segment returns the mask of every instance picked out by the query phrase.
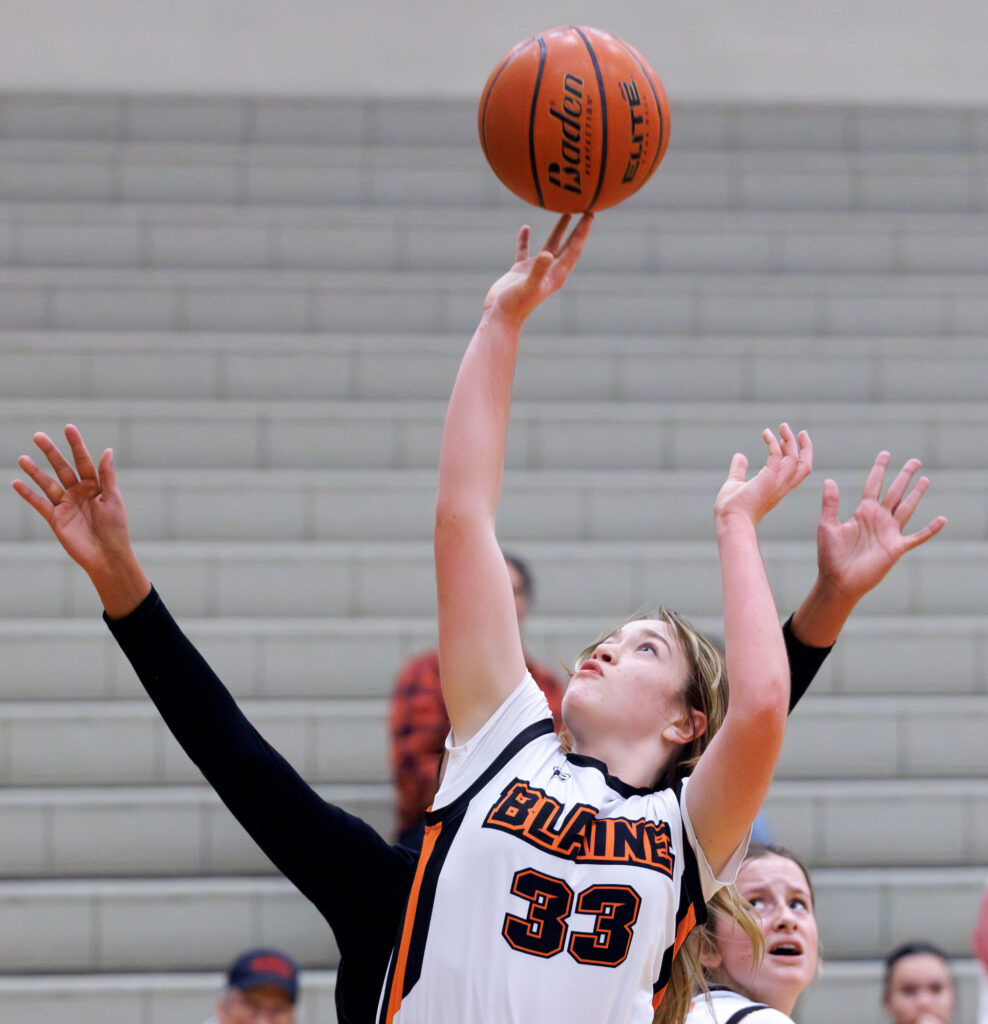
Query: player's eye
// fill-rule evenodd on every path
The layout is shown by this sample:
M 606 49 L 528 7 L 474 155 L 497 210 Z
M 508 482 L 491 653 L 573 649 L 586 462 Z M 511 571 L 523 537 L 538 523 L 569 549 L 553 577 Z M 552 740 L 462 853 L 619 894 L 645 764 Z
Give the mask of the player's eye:
M 639 646 L 639 650 L 647 651 L 654 654 L 657 653 L 657 648 L 655 644 L 651 642 L 644 642 Z

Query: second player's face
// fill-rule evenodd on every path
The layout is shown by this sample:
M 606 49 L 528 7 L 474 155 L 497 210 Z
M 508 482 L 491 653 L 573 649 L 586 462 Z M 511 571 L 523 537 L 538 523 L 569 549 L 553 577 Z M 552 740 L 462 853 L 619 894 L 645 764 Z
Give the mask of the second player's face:
M 954 1014 L 955 993 L 948 965 L 939 957 L 927 952 L 901 957 L 893 966 L 885 999 L 885 1006 L 894 1024 L 949 1024 Z
M 717 931 L 718 952 L 721 956 L 721 971 L 748 996 L 789 1014 L 799 995 L 815 977 L 818 964 L 818 934 L 809 885 L 801 868 L 789 858 L 773 854 L 767 854 L 745 862 L 738 873 L 737 886 L 740 892 L 753 906 L 764 938 L 764 956 L 760 962 L 754 963 L 749 938 L 735 922 L 721 923 Z
M 670 723 L 683 716 L 682 692 L 688 672 L 687 662 L 672 627 L 660 620 L 642 619 L 627 623 L 601 642 L 572 675 L 563 701 L 564 717 L 576 736 L 583 729 L 612 732 L 633 741 L 640 735 L 657 735 Z

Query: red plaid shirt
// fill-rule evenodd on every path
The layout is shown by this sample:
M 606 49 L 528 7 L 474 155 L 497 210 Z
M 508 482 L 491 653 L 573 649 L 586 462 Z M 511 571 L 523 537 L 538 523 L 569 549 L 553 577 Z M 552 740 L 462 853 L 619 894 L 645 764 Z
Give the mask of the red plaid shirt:
M 439 767 L 450 725 L 440 687 L 438 651 L 432 650 L 415 656 L 404 664 L 398 674 L 390 708 L 390 754 L 397 799 L 397 832 L 402 832 L 418 824 L 436 793 Z M 527 667 L 546 697 L 557 729 L 560 725 L 561 704 L 564 687 L 559 678 L 546 666 L 526 657 Z

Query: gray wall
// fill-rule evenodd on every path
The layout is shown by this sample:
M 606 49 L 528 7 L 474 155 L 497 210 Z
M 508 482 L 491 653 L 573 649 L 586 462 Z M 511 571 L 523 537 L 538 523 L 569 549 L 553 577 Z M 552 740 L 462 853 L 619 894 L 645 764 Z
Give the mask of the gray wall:
M 611 6 L 596 0 L 439 0 L 409 4 L 400 0 L 69 0 L 0 0 L 0 89 L 204 93 L 474 96 L 499 56 L 520 39 L 561 23 L 584 23 L 608 29 L 636 45 L 656 68 L 673 100 L 715 99 L 984 104 L 988 99 L 983 43 L 988 36 L 988 5 L 982 0 L 677 0 L 626 0 Z

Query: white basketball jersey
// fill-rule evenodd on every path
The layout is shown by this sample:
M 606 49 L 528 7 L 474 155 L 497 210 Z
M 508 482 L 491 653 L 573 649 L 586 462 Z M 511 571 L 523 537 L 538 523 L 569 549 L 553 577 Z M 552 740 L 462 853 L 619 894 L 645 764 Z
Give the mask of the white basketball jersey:
M 764 1005 L 758 1006 L 749 998 L 724 988 L 720 988 L 710 991 L 709 995 L 699 994 L 695 996 L 684 1024 L 727 1024 L 737 1014 L 747 1010 L 737 1023 L 752 1024 L 792 1024 L 792 1019 L 780 1011 Z
M 545 1024 L 549 1021 L 583 1020 L 601 1024 L 649 1024 L 668 979 L 674 954 L 691 928 L 705 916 L 705 901 L 720 885 L 685 834 L 681 792 L 635 790 L 608 775 L 600 761 L 563 753 L 552 727 L 544 697 L 529 675 L 482 728 L 466 745 L 450 747 L 446 775 L 427 818 L 424 844 L 379 1007 L 378 1024 Z M 724 873 L 732 879 L 745 848 L 743 844 Z

